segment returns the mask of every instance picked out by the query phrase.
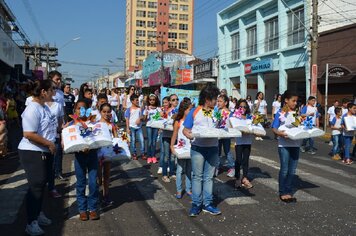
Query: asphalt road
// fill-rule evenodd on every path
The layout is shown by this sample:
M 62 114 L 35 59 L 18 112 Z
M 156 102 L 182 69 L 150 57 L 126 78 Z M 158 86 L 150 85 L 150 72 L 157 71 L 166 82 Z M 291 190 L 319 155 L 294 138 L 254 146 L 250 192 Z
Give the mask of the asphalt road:
M 250 175 L 254 187 L 250 191 L 244 190 L 235 190 L 234 185 L 234 179 L 226 176 L 226 171 L 220 174 L 215 180 L 214 188 L 215 202 L 222 211 L 221 216 L 214 216 L 204 213 L 195 218 L 188 217 L 188 213 L 191 203 L 189 197 L 185 195 L 179 201 L 175 197 L 175 182 L 165 183 L 161 181 L 161 176 L 156 174 L 158 164 L 149 165 L 142 161 L 121 160 L 113 163 L 110 188 L 111 196 L 115 202 L 112 206 L 101 208 L 101 220 L 82 222 L 78 220 L 75 197 L 75 180 L 72 155 L 67 155 L 64 160 L 64 170 L 68 180 L 64 182 L 57 182 L 57 187 L 64 196 L 59 199 L 53 199 L 46 197 L 44 207 L 46 214 L 54 221 L 53 225 L 44 228 L 47 235 L 161 235 L 356 235 L 356 164 L 347 166 L 338 161 L 332 161 L 328 153 L 332 148 L 320 139 L 316 139 L 315 145 L 318 150 L 316 155 L 302 153 L 298 167 L 297 190 L 296 195 L 298 202 L 294 204 L 288 204 L 281 202 L 278 198 L 278 177 L 279 163 L 277 151 L 277 141 L 272 138 L 267 137 L 262 141 L 254 141 L 252 148 L 250 164 Z M 24 198 L 27 187 L 25 177 L 16 157 L 6 160 L 0 160 L 0 235 L 23 235 L 26 222 L 25 217 Z

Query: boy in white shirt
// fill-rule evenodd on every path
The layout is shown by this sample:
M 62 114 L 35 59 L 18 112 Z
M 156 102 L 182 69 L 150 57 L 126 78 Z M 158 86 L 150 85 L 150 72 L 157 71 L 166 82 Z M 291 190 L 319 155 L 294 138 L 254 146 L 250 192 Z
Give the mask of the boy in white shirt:
M 314 126 L 318 128 L 319 126 L 319 119 L 320 115 L 319 114 L 316 105 L 315 107 L 316 102 L 316 98 L 314 96 L 310 96 L 308 99 L 307 105 L 303 107 L 303 108 L 301 111 L 301 115 L 311 116 L 313 117 L 312 121 Z M 306 150 L 307 141 L 309 141 L 309 148 L 308 153 L 313 155 L 317 153 L 316 152 L 314 146 L 314 142 L 313 138 L 308 138 L 310 139 L 304 139 L 302 144 L 301 149 L 300 147 L 301 152 L 305 152 Z
M 342 147 L 342 132 L 341 134 L 342 128 L 341 124 L 342 118 L 342 109 L 338 107 L 335 108 L 335 113 L 336 115 L 330 123 L 330 124 L 332 131 L 332 137 L 333 147 L 332 152 L 333 156 L 332 159 L 335 160 L 341 160 L 341 158 L 339 154 Z

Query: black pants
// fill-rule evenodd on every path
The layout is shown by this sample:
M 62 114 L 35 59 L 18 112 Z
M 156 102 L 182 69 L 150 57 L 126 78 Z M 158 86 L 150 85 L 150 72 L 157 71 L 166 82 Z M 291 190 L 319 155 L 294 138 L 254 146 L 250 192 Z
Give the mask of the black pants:
M 47 180 L 47 164 L 49 157 L 52 154 L 46 153 L 42 154 L 42 152 L 25 150 L 19 150 L 19 155 L 21 163 L 25 171 L 26 177 L 28 181 L 29 187 L 26 197 L 27 216 L 29 225 L 33 220 L 37 220 L 42 208 L 43 196 L 45 187 Z M 45 154 L 46 158 L 41 157 Z
M 235 168 L 235 175 L 236 179 L 240 179 L 240 170 L 242 166 L 243 174 L 242 178 L 246 177 L 247 178 L 249 166 L 249 160 L 251 149 L 251 145 L 236 145 L 235 148 L 236 155 Z

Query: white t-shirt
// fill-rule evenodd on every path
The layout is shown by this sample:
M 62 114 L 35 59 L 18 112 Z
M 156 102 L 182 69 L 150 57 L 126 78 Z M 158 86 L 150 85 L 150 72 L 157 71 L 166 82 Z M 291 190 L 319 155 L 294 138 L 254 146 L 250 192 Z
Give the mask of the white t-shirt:
M 335 108 L 336 107 L 332 106 L 328 109 L 327 114 L 329 114 L 329 122 L 331 122 L 334 118 L 336 116 L 335 112 Z
M 144 109 L 143 115 L 147 116 L 147 120 L 146 127 L 151 127 L 153 121 L 152 117 L 158 112 L 161 112 L 161 109 L 159 107 L 153 108 L 149 106 L 148 108 L 146 105 L 145 111 Z
M 342 108 L 342 116 L 346 115 L 348 111 L 348 109 L 343 107 Z
M 134 108 L 130 108 L 125 111 L 125 118 L 128 118 L 129 120 L 129 127 L 137 129 L 142 127 L 142 122 L 138 125 L 137 126 L 136 121 L 142 116 L 142 112 L 141 108 L 133 109 Z
M 258 108 L 258 112 L 263 115 L 266 115 L 265 108 L 267 108 L 267 102 L 264 100 L 263 99 L 260 103 L 259 107 Z M 258 102 L 258 100 L 255 100 L 254 103 L 255 106 Z
M 144 96 L 141 94 L 139 97 L 139 106 L 142 107 L 143 107 L 143 100 Z
M 336 128 L 341 128 L 341 126 L 342 118 L 337 119 L 337 117 L 334 117 L 332 121 L 330 122 L 332 126 L 334 126 Z M 337 135 L 341 134 L 341 131 L 339 130 L 332 130 L 332 135 Z
M 117 107 L 118 105 L 118 95 L 115 94 L 114 96 L 111 96 L 110 105 L 114 107 Z
M 58 127 L 59 121 L 61 119 L 63 119 L 64 115 L 63 107 L 58 103 L 57 102 L 53 102 L 49 107 L 49 105 L 47 102 L 46 105 L 49 109 L 51 113 L 51 115 L 56 117 L 56 127 Z
M 47 106 L 43 106 L 36 102 L 30 102 L 22 114 L 22 124 L 24 132 L 35 132 L 39 135 L 48 140 L 54 142 L 56 138 L 57 132 L 56 124 L 57 120 L 55 116 L 50 114 L 52 113 Z M 18 147 L 19 150 L 25 150 L 45 152 L 49 152 L 48 148 L 37 144 L 32 142 L 26 138 L 23 137 Z
M 277 113 L 281 107 L 281 102 L 277 101 L 274 101 L 272 105 L 272 106 L 274 109 L 274 114 L 273 115 Z
M 55 96 L 53 96 L 54 101 L 59 103 L 63 108 L 65 105 L 64 94 L 62 90 L 58 89 L 56 89 L 56 93 Z
M 28 106 L 31 102 L 32 104 L 33 98 L 32 96 L 31 96 L 29 97 L 27 97 L 25 102 L 25 106 Z
M 93 109 L 91 113 L 91 114 L 96 116 L 96 120 L 98 123 L 101 119 L 101 115 L 98 109 L 93 110 L 95 109 Z M 112 117 L 110 122 L 115 123 L 119 122 L 118 121 L 118 119 L 116 114 L 113 110 L 111 111 Z
M 126 103 L 126 109 L 129 109 L 132 105 L 130 98 L 129 94 L 128 96 L 127 94 Z

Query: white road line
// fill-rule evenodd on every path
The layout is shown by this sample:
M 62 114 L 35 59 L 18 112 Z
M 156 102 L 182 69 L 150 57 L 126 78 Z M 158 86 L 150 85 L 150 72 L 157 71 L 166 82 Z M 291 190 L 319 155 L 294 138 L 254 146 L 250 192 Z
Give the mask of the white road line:
M 259 202 L 251 197 L 247 196 L 240 191 L 235 190 L 235 189 L 227 184 L 223 181 L 218 178 L 215 178 L 214 188 L 214 192 L 216 192 L 217 197 L 223 200 L 229 205 L 241 205 L 254 204 L 258 204 Z
M 28 187 L 26 179 L 24 169 L 20 169 L 14 172 L 3 186 L 1 186 L 0 197 L 0 224 L 12 224 L 16 220 L 18 212 L 24 199 L 25 194 L 27 193 Z
M 345 185 L 326 178 L 325 177 L 321 177 L 302 170 L 297 169 L 297 174 L 302 177 L 307 181 L 308 181 L 322 185 L 326 186 L 337 191 L 342 192 L 353 197 L 356 197 L 356 189 L 350 186 Z M 279 163 L 276 162 L 272 160 L 259 156 L 250 156 L 250 159 L 271 167 L 278 170 L 280 169 Z
M 122 162 L 121 167 L 126 173 L 129 177 L 131 183 L 133 179 L 137 181 L 134 182 L 139 191 L 143 196 L 148 205 L 155 211 L 167 211 L 184 209 L 183 205 L 176 200 L 172 194 L 168 192 L 164 186 L 157 180 L 152 178 L 149 173 L 145 170 L 143 170 L 143 166 L 139 162 L 135 161 L 131 161 L 127 163 Z
M 350 174 L 342 170 L 332 167 L 325 165 L 314 163 L 304 159 L 299 159 L 299 163 L 313 167 L 318 168 L 331 173 L 340 175 L 341 176 L 347 178 L 355 179 L 356 178 L 356 174 Z
M 265 176 L 258 174 L 250 173 L 252 174 L 248 174 L 253 177 L 253 182 L 256 182 L 261 184 L 271 189 L 277 193 L 278 193 L 278 182 L 276 179 L 272 178 L 266 178 Z M 294 195 L 298 200 L 299 201 L 316 201 L 320 200 L 320 199 L 305 192 L 301 190 L 298 190 Z

